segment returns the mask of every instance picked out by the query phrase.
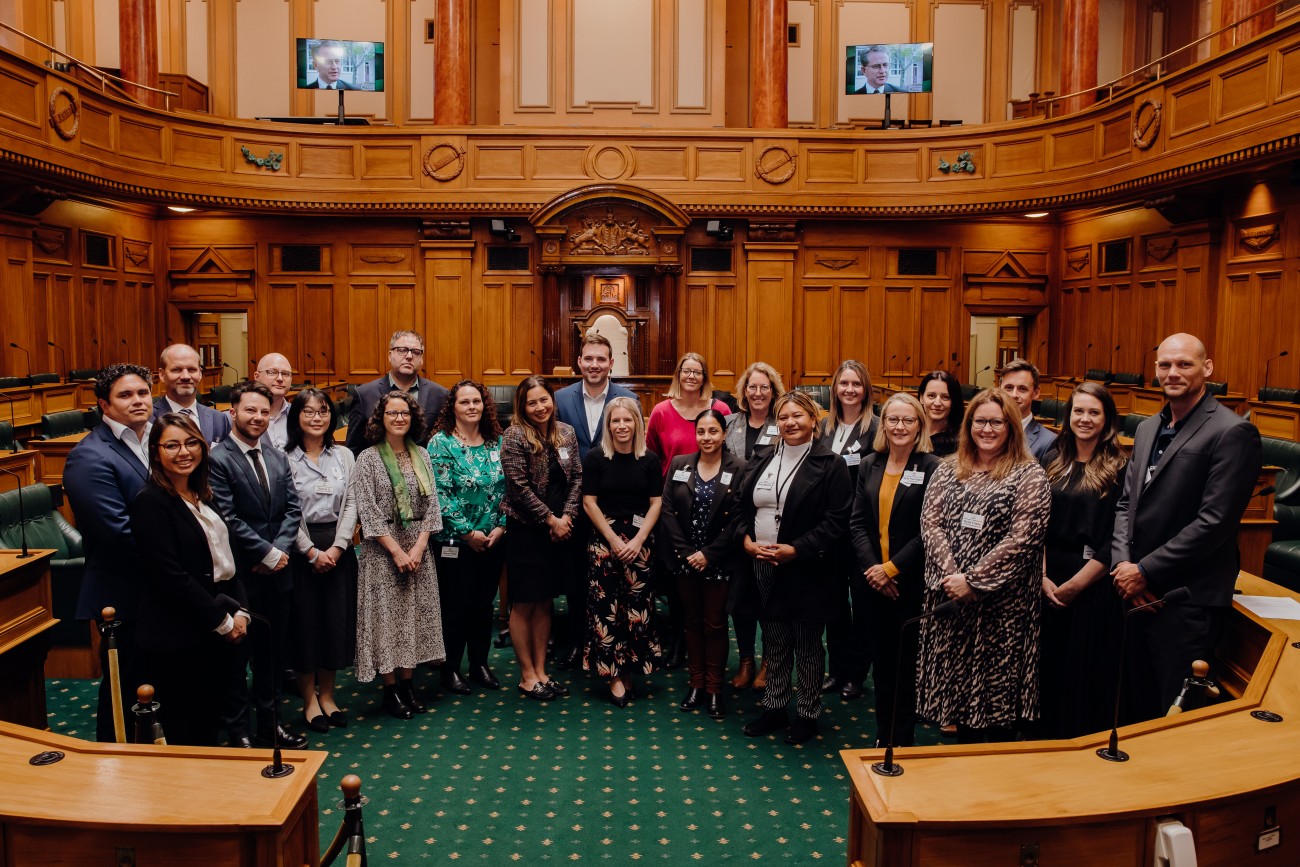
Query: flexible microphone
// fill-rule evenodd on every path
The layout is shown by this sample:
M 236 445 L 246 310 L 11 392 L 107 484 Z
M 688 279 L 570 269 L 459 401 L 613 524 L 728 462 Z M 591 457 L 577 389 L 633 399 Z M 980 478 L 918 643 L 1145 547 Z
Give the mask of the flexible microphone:
M 907 374 L 910 373 L 910 369 L 909 365 L 912 356 L 908 355 L 904 360 L 902 367 L 902 369 L 899 374 L 898 390 L 903 391 L 903 382 Z
M 0 467 L 0 473 L 11 476 L 17 481 L 17 494 L 19 526 L 21 538 L 21 553 L 17 555 L 18 559 L 26 559 L 32 556 L 29 551 L 26 529 L 26 524 L 23 500 L 23 478 L 10 469 Z
M 328 358 L 327 353 L 322 350 L 319 354 L 321 358 L 321 366 L 328 374 Z
M 1260 400 L 1266 402 L 1266 400 L 1263 396 L 1269 387 L 1270 371 L 1271 363 L 1279 358 L 1286 357 L 1289 355 L 1289 350 L 1284 350 L 1273 356 L 1266 361 L 1266 369 L 1263 388 L 1261 389 L 1259 394 Z
M 1094 343 L 1090 342 L 1086 346 L 1084 354 L 1083 362 L 1083 367 L 1085 371 L 1088 369 L 1089 357 L 1090 350 L 1094 347 Z
M 1106 760 L 1114 762 L 1125 762 L 1129 760 L 1129 755 L 1118 748 L 1118 722 L 1121 691 L 1127 643 L 1126 639 L 1129 620 L 1132 614 L 1163 604 L 1179 604 L 1191 598 L 1191 592 L 1185 585 L 1168 591 L 1161 599 L 1131 608 L 1124 613 L 1114 699 L 1113 725 L 1110 732 L 1108 746 L 1096 750 L 1097 755 Z
M 1146 358 L 1157 351 L 1159 347 L 1158 345 L 1143 353 L 1143 354 L 1140 366 L 1140 370 L 1142 377 L 1142 385 L 1146 385 L 1148 381 L 1145 374 L 1146 368 Z
M 905 633 L 907 629 L 923 620 L 934 617 L 944 619 L 953 615 L 960 609 L 960 603 L 956 600 L 950 599 L 936 606 L 930 611 L 904 621 L 900 628 L 899 639 L 896 651 L 894 679 L 895 689 L 891 708 L 890 721 L 886 741 L 886 753 L 883 761 L 871 765 L 872 771 L 880 775 L 893 777 L 903 775 L 903 767 L 894 761 L 894 739 L 899 689 L 897 687 L 901 665 L 902 650 Z
M 99 342 L 96 338 L 91 338 L 91 343 L 95 346 L 96 364 L 96 369 L 102 368 L 102 355 Z
M 228 369 L 234 373 L 237 381 L 242 378 L 238 370 L 228 363 L 222 360 L 221 367 L 224 369 Z
M 0 391 L 0 398 L 8 402 L 11 425 L 11 442 L 10 451 L 15 453 L 18 451 L 17 434 L 14 405 L 15 398 Z
M 1276 485 L 1269 484 L 1257 490 L 1252 494 L 1252 498 L 1262 496 L 1266 496 L 1276 493 Z
M 15 342 L 10 341 L 9 346 L 18 350 L 24 354 L 26 367 L 26 384 L 31 385 L 31 363 L 29 351 L 20 346 Z
M 1109 368 L 1110 372 L 1114 372 L 1115 360 L 1115 356 L 1123 347 L 1118 344 L 1114 346 L 1111 352 L 1110 359 L 1110 366 Z
M 282 750 L 279 740 L 281 726 L 279 716 L 279 672 L 275 672 L 271 679 L 273 687 L 272 724 L 273 762 L 261 770 L 262 776 L 273 779 L 291 775 L 294 771 L 294 766 L 285 764 L 282 757 Z M 258 621 L 267 629 L 270 640 L 268 644 L 274 647 L 275 635 L 275 630 L 269 619 L 250 610 L 246 611 L 252 619 Z
M 59 346 L 52 341 L 47 341 L 47 345 L 57 350 L 61 354 L 57 357 L 61 359 L 58 366 L 59 376 L 59 381 L 63 382 L 62 372 L 65 366 L 66 358 L 66 352 Z
M 312 370 L 304 370 L 304 376 L 311 376 L 316 366 L 313 354 L 309 352 L 305 352 L 305 356 L 311 364 Z M 303 385 L 311 385 L 312 383 L 310 379 L 304 379 Z

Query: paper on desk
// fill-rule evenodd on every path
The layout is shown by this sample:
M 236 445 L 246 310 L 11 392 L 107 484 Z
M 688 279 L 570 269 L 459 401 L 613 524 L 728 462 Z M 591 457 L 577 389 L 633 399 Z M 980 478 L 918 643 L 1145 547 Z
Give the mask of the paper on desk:
M 1300 603 L 1290 597 L 1239 595 L 1235 595 L 1233 599 L 1258 616 L 1264 618 L 1290 620 L 1300 620 Z

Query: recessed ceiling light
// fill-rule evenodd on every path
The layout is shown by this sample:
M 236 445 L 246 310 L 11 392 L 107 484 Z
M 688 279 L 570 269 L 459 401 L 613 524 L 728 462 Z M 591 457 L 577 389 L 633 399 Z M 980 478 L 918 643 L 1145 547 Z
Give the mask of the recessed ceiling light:
M 168 210 L 181 214 L 192 213 L 195 209 L 190 207 L 176 206 L 168 206 Z
M 1037 219 L 1049 216 L 1049 212 L 1033 212 L 1031 213 L 1026 213 L 1024 216 L 1031 219 Z

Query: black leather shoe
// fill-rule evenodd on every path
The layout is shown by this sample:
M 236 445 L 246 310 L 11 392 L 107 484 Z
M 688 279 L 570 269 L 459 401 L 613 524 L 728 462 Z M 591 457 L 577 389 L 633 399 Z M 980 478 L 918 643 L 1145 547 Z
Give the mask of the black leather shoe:
M 721 693 L 713 693 L 708 695 L 706 711 L 709 717 L 716 719 L 720 719 L 726 716 L 726 710 Z
M 557 697 L 568 697 L 571 691 L 562 683 L 553 679 L 541 683 Z
M 472 666 L 469 671 L 469 680 L 489 690 L 499 690 L 502 686 L 489 667 L 486 665 Z
M 560 655 L 555 662 L 556 667 L 561 670 L 573 670 L 581 664 L 582 653 L 580 648 L 575 647 Z
M 690 712 L 699 708 L 703 695 L 703 691 L 698 688 L 690 688 L 680 703 L 678 708 L 683 712 Z
M 686 642 L 679 638 L 674 644 L 671 654 L 668 657 L 667 668 L 678 668 L 685 664 L 686 660 Z
M 383 709 L 391 716 L 400 720 L 410 720 L 414 714 L 413 710 L 404 702 L 396 685 L 383 687 Z
M 609 692 L 609 700 L 616 708 L 626 708 L 630 701 L 630 693 L 626 691 L 621 695 L 615 695 L 611 688 Z
M 272 731 L 259 731 L 254 741 L 257 746 L 274 747 L 277 739 L 280 747 L 284 749 L 302 749 L 307 746 L 308 740 L 305 736 L 299 735 L 281 725 L 277 727 L 275 734 L 277 738 L 273 740 Z
M 229 737 L 228 747 L 232 748 L 243 749 L 253 749 L 254 745 L 251 739 L 246 735 L 239 735 Z
M 853 700 L 861 697 L 863 691 L 861 683 L 854 681 L 847 681 L 840 690 L 840 695 L 843 700 Z
M 784 709 L 779 710 L 767 709 L 759 716 L 744 726 L 743 733 L 749 737 L 758 737 L 770 734 L 788 727 L 789 721 Z
M 427 706 L 415 696 L 413 684 L 413 679 L 402 679 L 397 686 L 397 693 L 401 701 L 405 705 L 415 714 L 423 714 L 427 712 Z
M 785 743 L 792 745 L 801 744 L 816 737 L 818 733 L 818 725 L 816 719 L 812 719 L 796 716 L 795 721 L 790 724 L 784 739 Z
M 525 689 L 521 684 L 517 687 L 519 694 L 533 700 L 549 702 L 555 700 L 557 696 L 544 682 L 537 681 L 531 689 Z
M 329 720 L 322 714 L 318 714 L 314 717 L 307 719 L 304 714 L 305 723 L 310 730 L 320 733 L 328 733 L 331 727 Z
M 500 649 L 511 645 L 511 637 L 509 629 L 505 629 L 500 631 L 497 637 L 493 642 L 493 647 Z
M 831 675 L 827 675 L 822 682 L 821 692 L 826 693 L 840 690 L 847 684 L 844 679 Z
M 461 695 L 468 695 L 472 694 L 472 690 L 457 670 L 444 666 L 441 681 L 443 691 L 454 694 Z

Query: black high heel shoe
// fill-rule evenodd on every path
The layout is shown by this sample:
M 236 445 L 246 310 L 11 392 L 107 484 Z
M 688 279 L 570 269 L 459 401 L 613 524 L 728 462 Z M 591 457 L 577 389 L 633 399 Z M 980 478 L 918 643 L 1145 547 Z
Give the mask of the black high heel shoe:
M 616 707 L 620 708 L 626 708 L 630 701 L 630 692 L 625 689 L 623 695 L 616 695 L 613 691 L 613 685 L 611 681 L 608 694 L 610 702 Z

